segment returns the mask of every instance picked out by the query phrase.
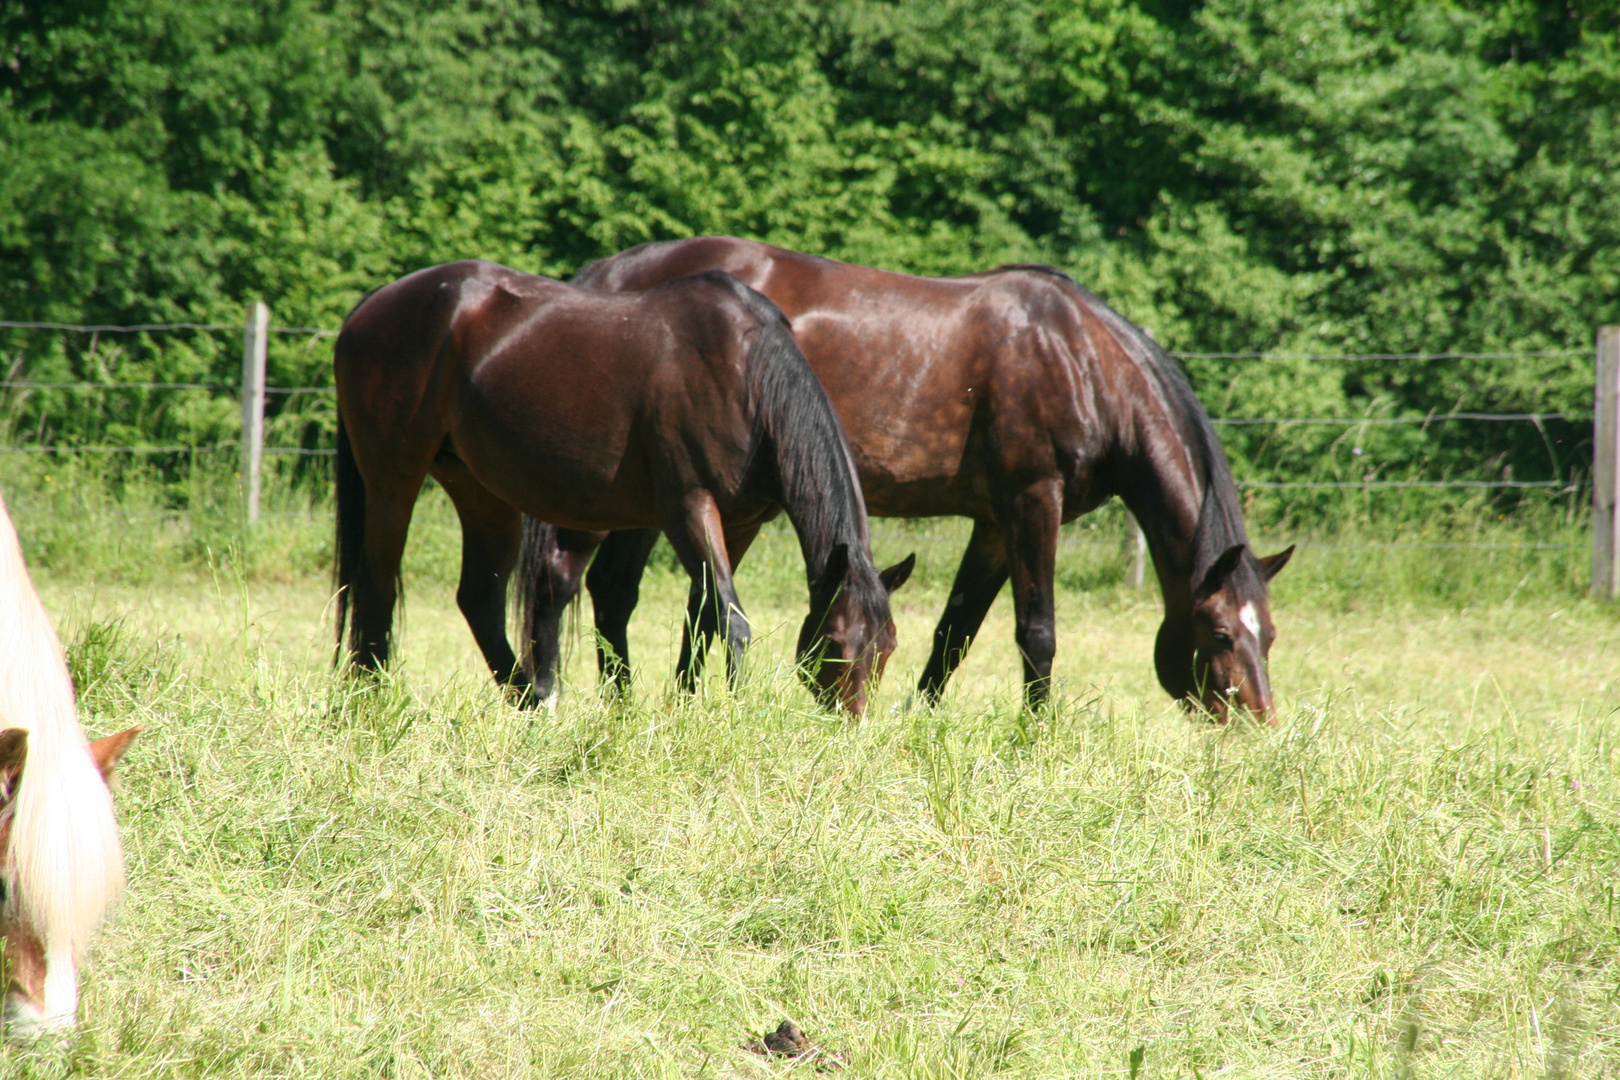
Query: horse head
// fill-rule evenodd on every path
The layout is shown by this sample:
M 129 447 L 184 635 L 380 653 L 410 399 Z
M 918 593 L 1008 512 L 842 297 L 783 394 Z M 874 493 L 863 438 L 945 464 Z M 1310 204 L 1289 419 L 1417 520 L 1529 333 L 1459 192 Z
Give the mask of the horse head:
M 1201 707 L 1218 722 L 1226 723 L 1233 708 L 1243 709 L 1256 718 L 1272 723 L 1273 703 L 1266 661 L 1275 635 L 1269 608 L 1268 582 L 1287 564 L 1294 550 L 1292 546 L 1272 556 L 1256 558 L 1243 543 L 1231 546 L 1214 560 L 1194 589 L 1190 611 L 1178 618 L 1167 616 L 1158 633 L 1155 654 L 1157 673 L 1164 688 L 1191 709 Z
M 51 1030 L 68 1030 L 74 1025 L 77 1000 L 77 957 L 73 948 L 57 951 L 48 931 L 34 924 L 38 913 L 30 911 L 21 899 L 29 890 L 18 877 L 29 869 L 18 866 L 12 844 L 18 797 L 27 764 L 29 731 L 17 727 L 0 731 L 0 851 L 3 855 L 3 875 L 0 879 L 0 924 L 10 969 L 10 981 L 4 997 L 3 1023 L 6 1040 L 26 1043 Z M 142 729 L 135 727 L 89 744 L 90 755 L 103 783 L 109 781 L 116 763 Z
M 888 597 L 908 579 L 915 565 L 915 554 L 886 569 L 874 573 L 869 558 L 853 565 L 848 543 L 836 544 L 819 578 L 812 584 L 810 610 L 800 632 L 797 653 L 800 672 L 808 687 L 825 707 L 840 706 L 856 716 L 865 712 L 868 682 L 880 678 L 897 641 Z

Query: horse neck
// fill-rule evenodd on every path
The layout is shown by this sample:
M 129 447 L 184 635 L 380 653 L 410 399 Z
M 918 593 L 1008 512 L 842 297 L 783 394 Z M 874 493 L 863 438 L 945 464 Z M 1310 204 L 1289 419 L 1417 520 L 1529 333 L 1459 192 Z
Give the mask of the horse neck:
M 1191 612 L 1196 576 L 1229 544 L 1246 542 L 1240 515 L 1232 522 L 1232 515 L 1213 511 L 1220 499 L 1233 497 L 1219 486 L 1231 484 L 1230 472 L 1212 434 L 1206 435 L 1212 445 L 1200 445 L 1200 417 L 1179 417 L 1167 403 L 1157 397 L 1130 410 L 1134 438 L 1125 441 L 1120 495 L 1142 529 L 1152 555 L 1167 614 L 1186 614 Z

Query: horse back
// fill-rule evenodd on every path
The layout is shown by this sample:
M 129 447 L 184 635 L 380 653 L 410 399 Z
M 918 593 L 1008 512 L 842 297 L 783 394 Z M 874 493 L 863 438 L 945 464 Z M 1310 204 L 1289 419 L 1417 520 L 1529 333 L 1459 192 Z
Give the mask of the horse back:
M 763 326 L 781 315 L 727 274 L 707 273 L 638 293 L 608 294 L 526 274 L 490 263 L 466 262 L 421 271 L 380 290 L 351 313 L 334 354 L 339 403 L 363 475 L 415 474 L 449 453 L 486 487 L 513 505 L 578 529 L 655 525 L 671 493 L 699 486 L 727 493 L 741 490 L 757 435 L 749 377 L 749 346 Z
M 872 513 L 897 516 L 986 512 L 993 488 L 1055 471 L 1075 472 L 1102 454 L 1121 414 L 1115 404 L 1128 389 L 1131 359 L 1089 305 L 1090 294 L 1050 268 L 1021 267 L 951 278 L 921 277 L 839 262 L 733 237 L 703 237 L 637 247 L 587 267 L 574 280 L 598 289 L 645 289 L 699 269 L 722 268 L 771 299 L 791 322 L 794 336 L 844 421 Z

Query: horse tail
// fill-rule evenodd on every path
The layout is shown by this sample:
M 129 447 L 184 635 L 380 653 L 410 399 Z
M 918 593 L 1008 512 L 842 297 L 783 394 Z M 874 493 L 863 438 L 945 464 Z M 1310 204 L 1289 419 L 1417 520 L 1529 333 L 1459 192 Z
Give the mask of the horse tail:
M 352 592 L 363 577 L 369 576 L 364 551 L 366 504 L 366 489 L 340 412 L 337 422 L 335 480 L 335 538 L 336 560 L 335 566 L 337 662 L 341 663 L 345 633 L 352 601 Z M 359 626 L 350 627 L 349 654 L 355 656 L 361 644 L 358 640 Z
M 549 567 L 558 543 L 556 527 L 548 522 L 523 514 L 519 558 L 514 574 L 516 579 L 514 604 L 519 630 L 519 663 L 532 681 L 540 674 L 534 670 L 534 638 L 535 622 L 540 605 L 538 592 L 550 589 Z
M 30 581 L 13 524 L 0 499 L 0 726 L 27 730 L 27 757 L 10 810 L 13 816 L 9 843 L 2 862 L 9 900 L 6 915 L 18 917 L 35 932 L 45 950 L 50 972 L 65 972 L 68 983 L 54 988 L 57 1009 L 70 1008 L 76 992 L 71 973 L 84 957 L 97 926 L 124 891 L 123 855 L 110 794 L 77 721 L 73 689 L 61 644 Z

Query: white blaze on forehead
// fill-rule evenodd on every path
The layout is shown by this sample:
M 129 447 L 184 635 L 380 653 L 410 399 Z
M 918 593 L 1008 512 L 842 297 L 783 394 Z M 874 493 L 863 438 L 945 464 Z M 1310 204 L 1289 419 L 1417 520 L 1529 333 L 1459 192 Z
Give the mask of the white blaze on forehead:
M 1239 611 L 1239 618 L 1243 626 L 1258 640 L 1260 636 L 1260 620 L 1253 601 L 1244 604 Z

